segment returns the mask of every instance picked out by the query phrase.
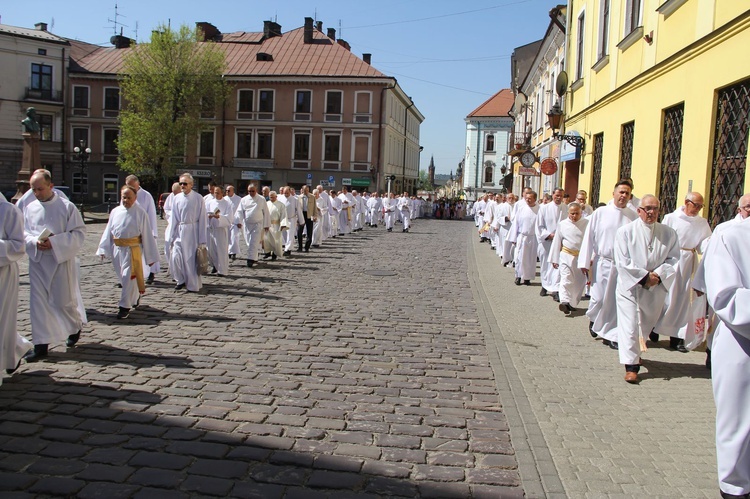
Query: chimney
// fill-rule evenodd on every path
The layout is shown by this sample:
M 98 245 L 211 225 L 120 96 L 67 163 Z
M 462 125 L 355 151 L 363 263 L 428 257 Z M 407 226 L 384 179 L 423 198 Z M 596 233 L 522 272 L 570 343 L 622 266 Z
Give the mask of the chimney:
M 321 21 L 317 21 L 316 26 L 317 30 L 322 33 L 323 31 L 323 22 Z
M 363 53 L 363 55 L 362 57 L 364 62 L 369 65 L 371 64 L 371 54 L 369 53 Z
M 210 23 L 206 22 L 196 22 L 196 27 L 200 29 L 202 33 L 202 41 L 213 41 L 218 39 L 221 33 L 215 26 Z
M 314 20 L 310 17 L 305 17 L 304 32 L 304 44 L 311 44 L 313 41 L 313 26 Z
M 128 48 L 132 45 L 134 45 L 133 40 L 121 34 L 119 35 L 115 35 L 110 38 L 110 43 L 115 46 L 115 48 L 119 49 Z
M 351 51 L 351 47 L 350 44 L 343 39 L 338 39 L 337 42 L 340 46 L 344 47 L 346 50 Z
M 271 21 L 264 21 L 264 39 L 271 38 L 275 36 L 281 36 L 281 25 L 275 22 Z
M 327 36 L 331 39 L 335 41 L 336 39 L 336 29 L 334 28 L 327 28 Z
M 42 22 L 35 23 L 35 29 L 39 31 L 47 31 L 47 28 L 48 24 L 43 22 Z

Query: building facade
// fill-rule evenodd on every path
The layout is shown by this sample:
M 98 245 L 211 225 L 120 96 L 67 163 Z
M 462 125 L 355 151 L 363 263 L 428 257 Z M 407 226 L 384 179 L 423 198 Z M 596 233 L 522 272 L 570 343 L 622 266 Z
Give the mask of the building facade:
M 750 44 L 750 9 L 747 2 L 686 0 L 570 0 L 568 5 L 567 70 L 571 83 L 565 95 L 566 133 L 574 132 L 585 138 L 585 147 L 579 166 L 579 185 L 589 191 L 591 205 L 608 201 L 613 184 L 620 178 L 632 177 L 636 196 L 655 193 L 662 201 L 662 215 L 675 209 L 688 191 L 700 191 L 707 201 L 703 213 L 713 226 L 734 216 L 739 197 L 750 188 L 746 173 L 748 134 L 750 122 L 750 65 L 740 56 Z

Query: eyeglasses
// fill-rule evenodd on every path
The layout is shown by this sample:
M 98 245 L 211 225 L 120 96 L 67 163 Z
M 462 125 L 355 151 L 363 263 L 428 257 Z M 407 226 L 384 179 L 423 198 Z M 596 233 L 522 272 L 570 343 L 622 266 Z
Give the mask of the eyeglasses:
M 186 182 L 185 182 L 179 182 L 180 187 L 181 186 L 186 186 L 190 184 Z
M 687 202 L 691 204 L 697 209 L 699 210 L 703 208 L 704 206 L 704 204 L 702 204 L 696 203 L 688 199 Z
M 644 206 L 637 208 L 648 213 L 655 212 L 659 210 L 659 207 L 657 206 Z
M 741 206 L 738 208 L 744 211 L 749 212 L 750 212 L 750 205 L 746 205 L 745 206 Z

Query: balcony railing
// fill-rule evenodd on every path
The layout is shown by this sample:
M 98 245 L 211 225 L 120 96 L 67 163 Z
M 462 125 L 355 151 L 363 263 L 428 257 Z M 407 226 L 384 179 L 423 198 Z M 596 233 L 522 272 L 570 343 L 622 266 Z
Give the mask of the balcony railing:
M 524 132 L 512 132 L 511 135 L 511 139 L 508 145 L 508 154 L 513 155 L 517 155 L 529 149 L 530 149 L 531 139 L 531 134 Z
M 37 89 L 26 87 L 25 92 L 25 99 L 30 100 L 41 100 L 53 102 L 63 102 L 63 96 L 62 92 L 56 90 L 46 89 Z

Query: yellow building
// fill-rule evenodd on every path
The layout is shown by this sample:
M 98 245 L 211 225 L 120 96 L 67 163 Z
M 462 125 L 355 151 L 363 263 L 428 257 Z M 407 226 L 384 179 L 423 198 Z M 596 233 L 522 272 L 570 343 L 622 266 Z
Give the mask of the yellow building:
M 633 177 L 635 196 L 654 193 L 662 200 L 662 214 L 673 211 L 690 190 L 703 193 L 707 202 L 703 213 L 713 226 L 734 216 L 739 196 L 750 190 L 746 172 L 750 107 L 750 61 L 746 56 L 750 41 L 750 2 L 735 0 L 570 0 L 568 6 L 566 67 L 570 84 L 564 96 L 565 132 L 581 135 L 586 140 L 579 164 L 578 186 L 589 191 L 590 203 L 607 202 L 618 178 Z

